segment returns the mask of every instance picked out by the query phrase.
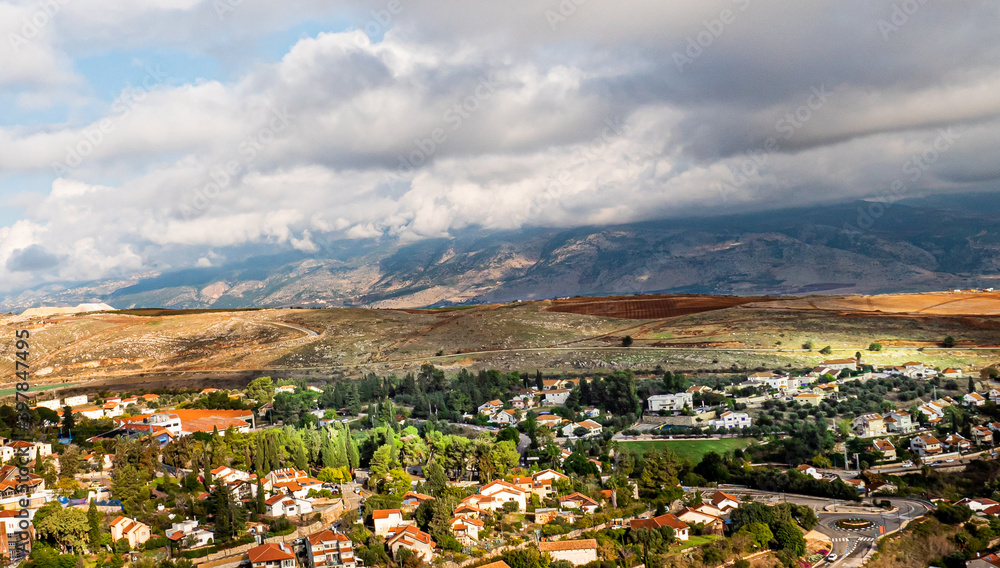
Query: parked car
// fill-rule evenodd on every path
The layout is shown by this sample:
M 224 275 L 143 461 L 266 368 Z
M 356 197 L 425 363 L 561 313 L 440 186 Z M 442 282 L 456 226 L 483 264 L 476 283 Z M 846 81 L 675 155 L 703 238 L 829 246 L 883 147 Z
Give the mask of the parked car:
M 826 557 L 826 561 L 831 562 L 835 561 L 838 559 L 838 555 L 835 553 L 831 553 Z

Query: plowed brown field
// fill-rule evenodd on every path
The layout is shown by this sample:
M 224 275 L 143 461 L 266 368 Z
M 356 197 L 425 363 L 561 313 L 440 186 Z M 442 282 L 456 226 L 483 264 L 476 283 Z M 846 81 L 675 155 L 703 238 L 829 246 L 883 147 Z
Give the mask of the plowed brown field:
M 652 295 L 648 296 L 622 296 L 597 298 L 583 297 L 553 300 L 548 310 L 552 311 L 627 319 L 658 319 L 729 308 L 755 302 L 765 302 L 774 299 L 769 297 L 704 296 L 700 295 Z

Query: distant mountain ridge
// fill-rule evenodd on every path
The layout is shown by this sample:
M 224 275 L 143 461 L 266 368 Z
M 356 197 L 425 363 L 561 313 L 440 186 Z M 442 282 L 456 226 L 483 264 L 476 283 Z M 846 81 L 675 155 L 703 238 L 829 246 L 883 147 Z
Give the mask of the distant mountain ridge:
M 254 256 L 220 267 L 194 268 L 129 279 L 70 284 L 49 284 L 4 297 L 0 306 L 5 311 L 30 307 L 103 302 L 115 307 L 226 308 L 265 306 L 327 306 L 416 307 L 572 296 L 668 292 L 750 295 L 808 293 L 881 293 L 995 286 L 1000 269 L 1000 221 L 986 214 L 928 206 L 856 202 L 836 205 L 693 219 L 676 219 L 600 227 L 534 228 L 517 231 L 462 230 L 451 238 L 431 239 L 401 246 L 375 241 L 330 240 L 314 255 L 296 251 Z

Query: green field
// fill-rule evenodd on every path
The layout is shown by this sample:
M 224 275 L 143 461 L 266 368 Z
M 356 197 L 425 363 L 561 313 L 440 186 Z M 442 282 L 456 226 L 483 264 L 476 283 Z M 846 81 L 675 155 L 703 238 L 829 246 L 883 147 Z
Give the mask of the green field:
M 61 384 L 41 385 L 36 385 L 31 387 L 27 394 L 37 393 L 49 390 L 57 389 L 74 386 L 80 383 L 59 383 Z M 7 389 L 0 389 L 0 397 L 12 396 L 16 391 L 15 387 Z
M 707 452 L 714 451 L 721 454 L 733 450 L 746 448 L 754 440 L 739 438 L 726 438 L 717 440 L 693 440 L 689 441 L 677 440 L 633 441 L 619 442 L 623 445 L 636 452 L 641 454 L 651 449 L 670 448 L 681 460 L 688 460 L 693 463 L 698 463 Z

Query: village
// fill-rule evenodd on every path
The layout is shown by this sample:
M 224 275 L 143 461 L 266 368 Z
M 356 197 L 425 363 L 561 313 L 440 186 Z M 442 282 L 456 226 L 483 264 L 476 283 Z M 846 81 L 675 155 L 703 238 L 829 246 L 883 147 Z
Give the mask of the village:
M 898 531 L 942 505 L 962 508 L 991 526 L 1000 523 L 1000 495 L 985 487 L 946 496 L 932 495 L 918 477 L 958 475 L 995 457 L 992 436 L 1000 430 L 1000 389 L 989 387 L 995 370 L 934 369 L 915 362 L 877 370 L 859 355 L 853 359 L 825 360 L 802 372 L 758 371 L 742 376 L 703 378 L 658 370 L 644 377 L 625 372 L 574 378 L 496 372 L 462 373 L 450 379 L 430 364 L 407 378 L 377 377 L 319 385 L 260 377 L 241 390 L 77 395 L 35 401 L 38 442 L 10 441 L 0 447 L 0 503 L 7 533 L 0 532 L 0 553 L 11 562 L 40 567 L 63 566 L 63 557 L 89 568 L 130 565 L 165 568 L 355 568 L 359 566 L 619 566 L 764 566 L 770 562 L 838 565 L 871 557 L 879 534 Z M 17 452 L 29 456 L 30 479 L 22 485 L 11 462 Z M 9 544 L 25 523 L 33 539 L 28 556 Z M 869 519 L 859 534 L 841 524 L 847 518 Z M 15 513 L 26 501 L 30 515 L 26 522 Z M 689 448 L 702 448 L 698 454 L 678 458 Z

